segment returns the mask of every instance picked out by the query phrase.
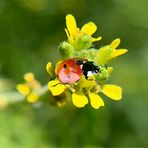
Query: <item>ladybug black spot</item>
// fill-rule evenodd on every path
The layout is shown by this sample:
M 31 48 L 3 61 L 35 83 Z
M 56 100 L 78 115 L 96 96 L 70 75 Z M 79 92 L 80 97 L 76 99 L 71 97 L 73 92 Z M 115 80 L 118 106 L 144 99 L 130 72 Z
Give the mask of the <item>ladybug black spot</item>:
M 63 68 L 66 69 L 67 65 L 65 64 L 64 63 Z
M 71 77 L 70 75 L 67 76 L 69 80 Z

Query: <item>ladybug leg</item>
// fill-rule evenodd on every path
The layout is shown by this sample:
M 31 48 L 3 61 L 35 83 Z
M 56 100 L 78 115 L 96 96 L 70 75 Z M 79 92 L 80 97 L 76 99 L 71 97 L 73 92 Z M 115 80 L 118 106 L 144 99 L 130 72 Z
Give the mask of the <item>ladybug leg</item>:
M 87 79 L 88 79 L 87 71 L 83 70 L 83 74 L 86 80 Z
M 86 80 L 87 78 L 88 80 L 88 76 L 84 75 Z

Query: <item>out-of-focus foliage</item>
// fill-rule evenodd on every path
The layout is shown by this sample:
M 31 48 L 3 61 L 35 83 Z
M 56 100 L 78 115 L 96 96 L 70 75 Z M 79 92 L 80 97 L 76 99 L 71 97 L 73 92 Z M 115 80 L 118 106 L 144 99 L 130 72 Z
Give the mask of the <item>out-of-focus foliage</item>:
M 100 146 L 104 147 L 111 146 L 130 146 L 139 147 L 148 146 L 147 138 L 148 136 L 148 81 L 147 77 L 148 69 L 148 20 L 147 13 L 148 0 L 91 0 L 71 0 L 73 1 L 64 0 L 0 0 L 0 98 L 2 98 L 0 102 L 1 109 L 0 114 L 0 143 L 1 147 L 53 147 L 63 147 L 67 146 L 80 147 L 84 146 L 89 147 Z M 38 80 L 45 84 L 49 81 L 48 75 L 45 71 L 45 66 L 48 61 L 56 62 L 59 56 L 57 47 L 66 37 L 64 30 L 65 26 L 65 14 L 72 13 L 77 19 L 80 25 L 92 20 L 99 26 L 97 33 L 103 37 L 101 41 L 93 46 L 100 47 L 109 43 L 115 38 L 120 37 L 121 41 L 120 47 L 128 48 L 128 54 L 111 63 L 115 67 L 110 82 L 120 83 L 123 88 L 123 100 L 116 103 L 110 100 L 105 101 L 106 107 L 98 110 L 94 110 L 89 106 L 83 109 L 79 109 L 69 106 L 62 108 L 46 104 L 39 104 L 31 105 L 24 102 L 14 103 L 6 108 L 6 100 L 14 98 L 19 100 L 20 96 L 15 93 L 15 84 L 22 81 L 23 74 L 31 71 L 35 73 Z

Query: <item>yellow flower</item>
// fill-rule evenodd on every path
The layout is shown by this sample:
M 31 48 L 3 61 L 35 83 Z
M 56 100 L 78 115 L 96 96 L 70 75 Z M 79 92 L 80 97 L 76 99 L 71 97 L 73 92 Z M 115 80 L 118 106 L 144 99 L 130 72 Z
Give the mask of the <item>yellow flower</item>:
M 27 101 L 31 103 L 33 103 L 37 101 L 39 97 L 37 93 L 34 92 L 30 93 L 27 97 Z
M 51 80 L 48 84 L 48 87 L 51 92 L 53 96 L 58 96 L 62 94 L 67 90 L 69 90 L 71 93 L 72 102 L 76 107 L 81 108 L 87 105 L 90 100 L 90 102 L 91 106 L 95 109 L 99 109 L 102 106 L 104 106 L 104 102 L 102 98 L 97 94 L 100 93 L 100 92 L 114 100 L 120 100 L 122 97 L 122 88 L 116 85 L 110 84 L 102 85 L 98 85 L 95 80 L 93 76 L 92 78 L 94 79 L 88 79 L 90 80 L 84 79 L 86 78 L 82 75 L 81 79 L 77 82 L 70 86 L 71 85 L 61 83 L 57 78 L 55 80 Z M 112 68 L 109 69 L 112 70 Z
M 89 77 L 88 81 L 84 76 L 83 74 L 81 78 L 78 82 L 78 86 L 81 88 L 92 88 L 97 85 L 96 80 L 95 82 L 95 77 L 91 76 L 92 77 Z M 90 80 L 89 81 L 89 79 L 90 79 Z
M 126 53 L 128 50 L 126 49 L 116 49 L 120 43 L 120 39 L 118 37 L 117 39 L 113 40 L 110 45 L 105 46 L 99 49 L 96 57 L 96 62 L 98 65 L 102 65 L 107 63 L 109 61 L 121 55 Z
M 68 40 L 73 46 L 74 44 L 79 37 L 85 34 L 91 37 L 92 41 L 92 42 L 101 40 L 102 38 L 103 37 L 93 38 L 92 35 L 96 32 L 97 28 L 98 27 L 94 24 L 96 23 L 91 22 L 91 21 L 84 25 L 83 25 L 81 29 L 78 28 L 76 22 L 76 21 L 73 15 L 70 14 L 66 15 L 66 23 L 67 29 L 65 29 L 66 35 L 67 33 Z
M 90 102 L 91 106 L 96 109 L 98 109 L 102 106 L 104 106 L 104 102 L 102 98 L 96 93 L 90 92 L 89 94 Z
M 27 101 L 31 103 L 33 103 L 37 101 L 39 97 L 38 93 L 41 88 L 41 87 L 40 83 L 36 80 L 33 73 L 26 73 L 24 76 L 25 83 L 21 84 L 18 84 L 16 88 L 17 88 L 18 91 L 26 97 L 27 97 Z
M 77 25 L 76 21 L 73 15 L 69 14 L 67 15 L 66 16 L 66 27 L 65 31 L 67 35 L 69 41 L 65 41 L 60 44 L 59 49 L 62 59 L 74 58 L 87 59 L 88 61 L 92 61 L 99 66 L 99 74 L 94 74 L 86 79 L 82 73 L 82 75 L 79 81 L 76 82 L 72 84 L 64 84 L 57 78 L 56 78 L 58 66 L 62 61 L 57 62 L 55 66 L 55 71 L 53 68 L 51 63 L 49 62 L 46 67 L 47 72 L 48 72 L 51 77 L 52 80 L 48 83 L 48 89 L 52 92 L 50 93 L 54 96 L 55 102 L 60 103 L 59 106 L 61 106 L 61 99 L 59 98 L 64 98 L 64 102 L 66 97 L 67 98 L 71 98 L 73 105 L 79 108 L 81 108 L 85 106 L 89 103 L 94 109 L 98 109 L 102 106 L 104 106 L 104 102 L 100 95 L 100 93 L 101 93 L 114 100 L 120 100 L 122 97 L 122 88 L 119 86 L 111 84 L 105 84 L 108 79 L 113 71 L 113 67 L 108 67 L 106 68 L 105 64 L 109 61 L 127 52 L 129 50 L 125 49 L 117 49 L 117 48 L 120 43 L 120 39 L 118 38 L 114 40 L 108 45 L 103 47 L 98 50 L 94 48 L 92 48 L 92 42 L 101 40 L 101 37 L 95 38 L 91 36 L 96 32 L 97 28 L 97 27 L 94 22 L 89 22 L 83 25 L 81 29 L 78 28 Z M 29 92 L 28 88 L 24 85 L 23 86 L 23 91 L 25 95 Z M 33 96 L 30 98 L 34 98 L 34 94 Z
M 104 85 L 100 91 L 101 92 L 107 96 L 114 100 L 120 100 L 122 97 L 122 88 L 120 86 L 109 84 L 105 84 L 107 85 Z M 97 109 L 101 107 L 102 106 L 104 106 L 104 102 L 102 98 L 96 93 L 92 92 L 90 92 L 89 95 L 90 100 L 90 104 L 91 104 L 93 108 Z
M 77 107 L 81 107 L 80 108 L 85 106 L 88 102 L 88 99 L 87 98 L 81 90 L 78 91 L 74 93 L 72 93 L 72 100 L 73 104 Z
M 78 83 L 77 86 L 76 90 L 73 94 L 72 92 L 72 101 L 75 106 L 80 108 L 86 106 L 84 105 L 88 104 L 88 100 L 90 100 L 90 102 L 91 106 L 95 109 L 99 109 L 102 106 L 104 106 L 104 102 L 102 98 L 97 94 L 101 92 L 104 94 L 114 100 L 120 100 L 122 97 L 122 88 L 119 86 L 111 84 L 107 84 L 102 86 L 98 85 L 97 84 L 94 80 L 86 80 L 83 75 L 82 77 Z M 80 89 L 77 89 L 78 88 Z
M 107 84 L 103 86 L 101 90 L 102 93 L 114 100 L 120 100 L 122 97 L 122 88 L 119 86 L 111 84 Z
M 30 93 L 30 89 L 28 85 L 29 84 L 18 84 L 17 86 L 17 90 L 22 94 L 25 96 L 26 96 Z
M 116 57 L 126 53 L 128 50 L 126 49 L 115 49 L 118 47 L 120 43 L 120 39 L 118 37 L 117 39 L 113 40 L 111 44 L 110 45 L 111 50 L 112 48 L 111 56 L 110 54 L 109 60 L 110 60 L 114 58 L 116 58 Z
M 101 88 L 96 82 L 95 80 L 86 80 L 83 75 L 77 84 L 76 82 L 73 87 L 73 89 L 71 88 L 70 90 L 72 94 L 72 101 L 75 107 L 81 108 L 88 104 L 89 101 L 87 100 L 90 100 L 90 103 L 93 108 L 97 109 L 101 107 L 102 106 L 104 106 L 104 102 L 102 98 L 98 95 L 98 92 L 101 92 L 110 97 L 113 99 L 118 100 L 121 96 L 121 92 L 120 87 L 119 87 L 115 85 L 104 85 L 102 89 Z M 54 79 L 56 80 L 53 80 L 48 83 L 48 87 L 51 92 L 53 96 L 58 96 L 62 94 L 66 89 L 66 88 L 70 88 L 66 85 L 68 84 L 62 84 L 58 79 Z
M 61 94 L 65 91 L 66 87 L 66 85 L 62 83 L 57 79 L 56 79 L 54 80 L 53 80 L 48 83 L 48 87 L 51 92 L 53 96 L 57 96 Z
M 46 70 L 51 77 L 52 79 L 54 76 L 54 69 L 51 62 L 48 62 L 46 66 Z
M 90 90 L 88 90 L 88 94 L 87 96 L 80 90 L 72 94 L 72 101 L 75 106 L 80 108 L 86 106 L 84 105 L 88 104 L 88 98 L 90 101 L 91 106 L 95 109 L 99 109 L 102 106 L 104 106 L 104 102 L 102 98 L 99 96 L 97 92 Z M 104 85 L 100 91 L 101 92 L 107 96 L 114 100 L 120 100 L 122 97 L 122 88 L 116 85 L 108 84 L 106 85 Z
M 90 90 L 87 90 L 88 94 L 87 95 L 85 94 L 84 93 L 82 90 L 79 90 L 73 93 L 72 94 L 72 101 L 74 105 L 75 106 L 79 108 L 81 108 L 85 106 L 87 103 L 88 105 L 88 100 L 90 100 L 90 103 L 93 108 L 98 109 L 102 106 L 104 106 L 104 102 L 101 97 L 96 93 L 98 92 L 94 92 Z

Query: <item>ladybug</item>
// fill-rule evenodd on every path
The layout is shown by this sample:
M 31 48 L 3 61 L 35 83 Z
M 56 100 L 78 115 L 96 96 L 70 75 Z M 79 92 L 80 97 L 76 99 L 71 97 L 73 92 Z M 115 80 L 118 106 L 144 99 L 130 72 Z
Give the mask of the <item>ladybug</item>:
M 94 74 L 98 74 L 100 73 L 100 69 L 99 66 L 95 65 L 95 63 L 91 61 L 87 61 L 86 59 L 81 59 L 73 58 L 65 60 L 64 61 L 60 63 L 57 69 L 57 74 L 59 78 L 59 80 L 63 83 L 74 83 L 81 79 L 82 74 L 84 75 L 87 80 L 88 76 L 90 76 Z

